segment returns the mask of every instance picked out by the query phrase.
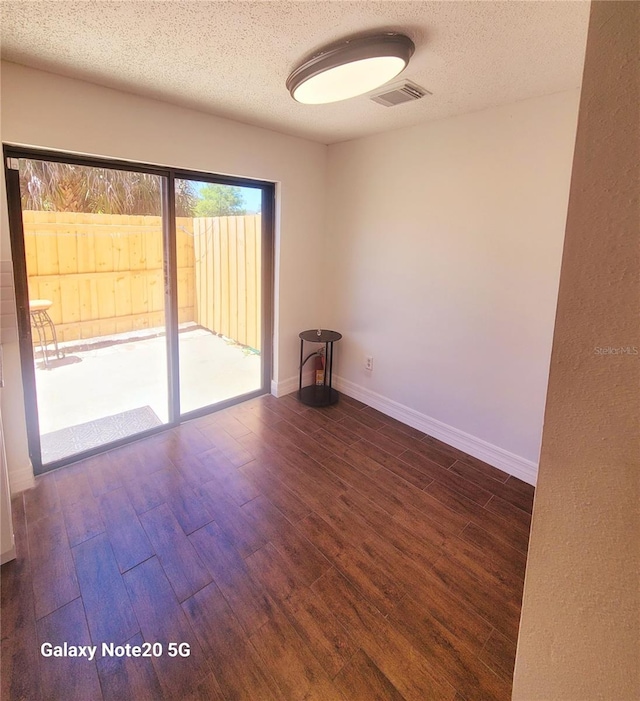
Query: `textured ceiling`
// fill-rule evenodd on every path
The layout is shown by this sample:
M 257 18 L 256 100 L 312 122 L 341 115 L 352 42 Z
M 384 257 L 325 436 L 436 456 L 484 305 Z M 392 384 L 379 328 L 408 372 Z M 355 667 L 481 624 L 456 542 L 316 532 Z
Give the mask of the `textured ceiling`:
M 190 107 L 229 118 L 326 143 L 336 142 L 580 86 L 589 10 L 588 1 L 430 1 L 422 2 L 382 1 L 209 1 L 170 0 L 163 2 L 132 1 L 56 0 L 49 2 L 2 0 L 2 57 L 7 60 Z M 363 96 L 330 105 L 301 105 L 292 100 L 285 87 L 286 77 L 302 59 L 325 44 L 355 34 L 384 30 L 403 31 L 414 40 L 417 50 L 403 75 L 434 93 L 417 102 L 386 109 Z

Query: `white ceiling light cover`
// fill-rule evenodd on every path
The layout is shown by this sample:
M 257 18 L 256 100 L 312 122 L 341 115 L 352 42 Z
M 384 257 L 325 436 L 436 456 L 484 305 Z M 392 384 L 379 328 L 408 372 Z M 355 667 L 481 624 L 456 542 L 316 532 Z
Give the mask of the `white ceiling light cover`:
M 305 104 L 321 104 L 335 102 L 366 93 L 384 84 L 398 75 L 406 66 L 415 49 L 413 42 L 402 34 L 388 33 L 379 35 L 344 41 L 320 52 L 294 70 L 287 80 L 287 87 L 295 100 Z

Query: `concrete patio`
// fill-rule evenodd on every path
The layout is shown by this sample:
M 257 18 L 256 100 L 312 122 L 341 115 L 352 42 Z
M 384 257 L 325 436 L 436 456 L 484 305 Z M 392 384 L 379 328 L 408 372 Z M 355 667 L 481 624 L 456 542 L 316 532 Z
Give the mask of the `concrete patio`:
M 150 407 L 162 423 L 168 421 L 166 340 L 160 328 L 157 335 L 150 335 L 148 330 L 144 335 L 129 334 L 93 339 L 81 346 L 76 343 L 63 344 L 65 358 L 52 362 L 46 369 L 41 361 L 36 360 L 36 381 L 41 435 L 57 431 L 143 407 Z M 181 411 L 185 413 L 260 388 L 261 359 L 258 353 L 194 325 L 184 325 L 179 335 L 181 395 Z

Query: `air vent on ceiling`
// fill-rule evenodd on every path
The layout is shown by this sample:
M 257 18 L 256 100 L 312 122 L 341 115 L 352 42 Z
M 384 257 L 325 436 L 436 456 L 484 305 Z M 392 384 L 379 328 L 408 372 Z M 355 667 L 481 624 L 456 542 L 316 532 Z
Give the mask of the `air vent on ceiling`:
M 403 80 L 401 82 L 386 86 L 375 94 L 370 96 L 371 100 L 379 104 L 389 107 L 420 99 L 426 95 L 430 95 L 430 92 L 409 80 Z

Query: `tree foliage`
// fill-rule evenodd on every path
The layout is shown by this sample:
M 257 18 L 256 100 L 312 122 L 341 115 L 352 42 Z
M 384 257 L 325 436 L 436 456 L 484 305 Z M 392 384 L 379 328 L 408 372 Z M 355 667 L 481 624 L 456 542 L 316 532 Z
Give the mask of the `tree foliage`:
M 208 183 L 201 188 L 199 195 L 200 197 L 195 207 L 195 216 L 200 217 L 231 216 L 244 215 L 246 212 L 244 205 L 244 199 L 241 187 Z
M 20 182 L 22 206 L 23 210 L 80 212 L 89 213 L 140 215 L 161 215 L 161 178 L 152 174 L 27 159 L 20 159 Z M 193 216 L 197 197 L 190 181 L 176 179 L 176 216 Z

